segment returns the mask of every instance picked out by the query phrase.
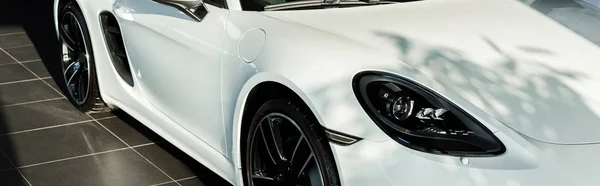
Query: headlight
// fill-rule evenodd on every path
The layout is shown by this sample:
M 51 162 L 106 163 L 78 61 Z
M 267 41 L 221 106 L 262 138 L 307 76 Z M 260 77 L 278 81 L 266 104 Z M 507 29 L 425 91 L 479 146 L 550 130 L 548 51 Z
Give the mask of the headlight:
M 359 101 L 368 114 L 380 128 L 398 142 L 410 148 L 430 153 L 460 156 L 491 156 L 505 153 L 504 145 L 486 128 L 467 113 L 436 93 L 412 81 L 381 72 L 363 72 L 355 76 L 353 84 L 354 91 Z

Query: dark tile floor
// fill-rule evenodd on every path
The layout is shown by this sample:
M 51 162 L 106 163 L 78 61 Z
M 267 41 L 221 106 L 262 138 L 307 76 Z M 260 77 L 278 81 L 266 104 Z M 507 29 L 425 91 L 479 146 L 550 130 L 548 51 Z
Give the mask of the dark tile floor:
M 0 3 L 0 186 L 37 186 L 48 185 L 73 186 L 92 185 L 131 186 L 146 185 L 182 186 L 201 185 L 228 185 L 225 181 L 183 153 L 134 119 L 122 112 L 95 114 L 84 114 L 74 108 L 62 94 L 63 89 L 54 82 L 60 79 L 55 65 L 57 57 L 52 48 L 57 43 L 52 39 L 52 18 L 47 9 L 38 8 L 38 13 L 46 18 L 33 21 L 27 17 L 3 15 L 13 7 L 19 8 L 26 0 L 5 4 Z M 52 0 L 40 0 L 45 7 L 51 7 Z

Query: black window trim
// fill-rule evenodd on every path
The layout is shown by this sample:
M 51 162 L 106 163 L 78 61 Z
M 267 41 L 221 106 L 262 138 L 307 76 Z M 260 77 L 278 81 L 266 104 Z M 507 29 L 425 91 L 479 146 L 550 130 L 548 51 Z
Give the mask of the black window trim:
M 211 5 L 215 7 L 225 9 L 229 9 L 228 5 L 227 0 L 221 0 L 223 3 L 223 7 L 218 6 L 220 5 L 215 5 L 215 3 L 209 2 L 207 2 L 203 0 L 204 3 Z

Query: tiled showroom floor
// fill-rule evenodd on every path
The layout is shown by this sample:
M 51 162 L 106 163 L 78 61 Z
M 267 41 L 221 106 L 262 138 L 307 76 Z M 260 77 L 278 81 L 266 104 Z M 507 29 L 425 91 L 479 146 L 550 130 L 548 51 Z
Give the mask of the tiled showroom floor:
M 1 0 L 0 5 L 0 153 L 0 186 L 29 186 L 55 185 L 66 186 L 109 185 L 114 186 L 163 185 L 167 186 L 184 185 L 228 185 L 223 180 L 124 113 L 84 114 L 75 109 L 62 94 L 53 77 L 59 77 L 56 67 L 55 41 L 53 37 L 51 10 L 52 0 L 40 0 L 36 1 L 24 0 Z M 25 7 L 25 3 L 33 5 Z

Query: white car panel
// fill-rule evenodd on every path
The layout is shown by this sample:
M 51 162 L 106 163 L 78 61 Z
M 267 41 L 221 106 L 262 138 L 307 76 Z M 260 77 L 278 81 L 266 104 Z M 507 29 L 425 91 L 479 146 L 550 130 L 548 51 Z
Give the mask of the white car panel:
M 433 0 L 413 3 L 342 9 L 335 11 L 320 11 L 268 12 L 270 16 L 307 25 L 327 31 L 370 46 L 383 53 L 401 60 L 465 99 L 519 131 L 539 140 L 562 144 L 595 143 L 600 142 L 599 108 L 600 74 L 596 72 L 600 65 L 597 61 L 600 57 L 600 49 L 591 42 L 541 14 L 518 2 L 505 0 L 495 1 L 481 1 L 465 0 L 443 1 Z M 448 97 L 456 101 L 461 98 Z M 509 15 L 502 14 L 511 11 Z M 403 76 L 407 74 L 396 72 Z
M 226 180 L 235 184 L 235 170 L 232 162 L 213 147 L 200 139 L 178 124 L 158 110 L 145 98 L 145 96 L 137 86 L 131 87 L 124 81 L 122 80 L 112 64 L 101 30 L 99 14 L 103 12 L 114 12 L 114 7 L 120 7 L 124 4 L 123 0 L 108 0 L 104 1 L 92 1 L 93 3 L 78 1 L 85 16 L 87 21 L 93 46 L 97 72 L 100 77 L 98 80 L 102 98 L 110 107 L 117 107 L 123 110 L 144 124 L 149 128 L 189 155 Z M 135 76 L 133 81 L 137 84 L 137 80 Z M 122 21 L 120 24 L 127 23 Z M 55 4 L 58 6 L 58 0 Z
M 220 60 L 222 52 L 222 38 L 228 11 L 208 5 L 210 13 L 205 16 L 201 22 L 195 20 L 182 13 L 178 9 L 151 1 L 128 1 L 126 5 L 132 13 L 135 20 L 122 27 L 126 28 L 123 35 L 129 35 L 125 41 L 137 81 L 139 87 L 151 104 L 177 123 L 220 152 L 224 154 L 225 150 L 224 130 L 222 120 L 220 89 Z
M 321 31 L 312 27 L 307 27 L 297 23 L 283 21 L 268 17 L 261 16 L 261 13 L 232 11 L 230 15 L 230 22 L 236 22 L 236 30 L 246 30 L 258 27 L 263 28 L 267 33 L 267 41 L 261 55 L 254 63 L 258 71 L 274 72 L 293 84 L 281 83 L 289 87 L 298 87 L 297 94 L 306 94 L 305 102 L 310 107 L 314 107 L 313 112 L 317 118 L 322 119 L 321 123 L 326 127 L 353 135 L 376 141 L 382 141 L 390 138 L 375 125 L 363 125 L 372 121 L 357 102 L 351 87 L 352 78 L 357 72 L 365 70 L 384 70 L 394 72 L 415 80 L 435 89 L 443 87 L 418 71 L 393 57 L 381 55 L 379 50 L 331 33 Z M 236 94 L 241 87 L 237 86 L 229 88 L 229 84 L 237 84 L 237 80 L 223 81 L 224 93 Z M 476 113 L 476 117 L 489 117 L 495 122 L 492 117 L 473 106 L 465 109 Z M 224 60 L 225 63 L 239 64 L 239 60 L 234 53 L 230 60 Z M 498 128 L 505 128 L 505 124 L 487 126 L 494 132 Z M 236 74 L 228 71 L 237 69 L 224 68 L 224 76 Z M 469 105 L 469 102 L 457 100 L 460 106 Z M 294 30 L 302 35 L 290 35 L 288 30 Z M 316 40 L 311 38 L 330 38 L 326 40 Z M 443 90 L 442 94 L 451 94 Z M 223 110 L 229 110 L 225 104 Z M 230 36 L 234 41 L 236 36 Z M 287 57 L 292 55 L 297 57 L 291 58 Z M 278 46 L 288 46 L 283 48 Z
M 600 75 L 594 72 L 599 68 L 600 48 L 533 10 L 512 0 L 434 0 L 354 8 L 268 12 L 242 11 L 238 0 L 228 0 L 228 10 L 207 5 L 209 12 L 203 21 L 197 22 L 174 8 L 146 0 L 77 0 L 86 18 L 93 46 L 101 96 L 109 106 L 120 108 L 234 185 L 242 185 L 240 143 L 242 114 L 250 91 L 261 82 L 277 82 L 294 91 L 307 105 L 322 126 L 362 138 L 361 142 L 348 146 L 331 145 L 343 185 L 489 185 L 594 185 L 600 181 L 595 174 L 600 171 L 600 163 L 593 159 L 600 154 L 600 140 L 600 105 L 598 100 Z M 506 153 L 492 157 L 466 158 L 429 154 L 407 148 L 394 141 L 373 122 L 358 102 L 352 88 L 352 77 L 365 69 L 392 73 L 414 81 L 439 93 L 473 116 L 498 137 L 506 147 Z M 111 62 L 102 33 L 98 15 L 103 12 L 115 14 L 120 22 L 133 73 L 134 87 L 122 81 Z
M 448 185 L 475 186 L 517 186 L 540 185 L 584 185 L 589 186 L 596 185 L 600 180 L 597 175 L 600 165 L 599 161 L 590 161 L 589 156 L 596 156 L 600 154 L 599 144 L 589 145 L 556 145 L 544 143 L 531 139 L 524 139 L 514 131 L 509 130 L 496 132 L 495 135 L 503 141 L 509 150 L 503 156 L 484 158 L 469 158 L 466 162 L 460 157 L 442 156 L 427 154 L 406 149 L 393 140 L 382 142 L 374 142 L 366 139 L 350 146 L 332 146 L 338 158 L 338 165 L 341 171 L 343 185 L 350 186 L 375 185 Z

